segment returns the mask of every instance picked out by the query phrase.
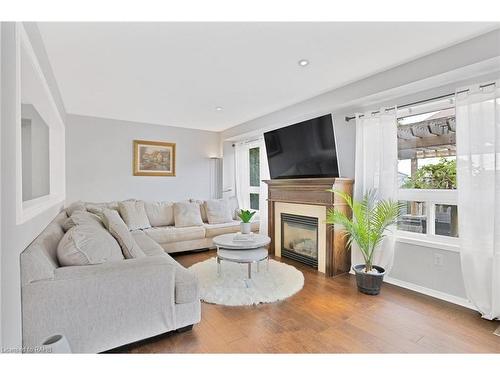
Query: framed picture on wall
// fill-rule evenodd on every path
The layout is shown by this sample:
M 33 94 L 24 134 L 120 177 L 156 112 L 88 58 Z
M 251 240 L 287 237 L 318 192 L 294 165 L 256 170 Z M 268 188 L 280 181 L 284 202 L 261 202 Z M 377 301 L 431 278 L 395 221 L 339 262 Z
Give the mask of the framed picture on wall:
M 133 161 L 133 176 L 175 176 L 175 161 L 176 147 L 175 143 L 139 140 L 134 140 L 133 143 L 134 154 Z

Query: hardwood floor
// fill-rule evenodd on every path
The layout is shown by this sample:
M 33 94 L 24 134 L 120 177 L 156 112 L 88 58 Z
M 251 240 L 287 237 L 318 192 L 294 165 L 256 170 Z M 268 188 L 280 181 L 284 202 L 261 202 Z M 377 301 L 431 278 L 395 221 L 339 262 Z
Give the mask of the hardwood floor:
M 122 352 L 139 353 L 456 353 L 482 353 L 491 352 L 500 353 L 500 337 L 492 334 L 500 323 L 484 320 L 474 311 L 385 283 L 379 296 L 368 296 L 357 292 L 354 277 L 349 274 L 330 279 L 309 268 L 293 261 L 285 261 L 301 270 L 305 277 L 305 284 L 302 291 L 282 302 L 248 307 L 228 307 L 202 303 L 202 321 L 189 332 L 168 334 L 117 350 Z M 215 255 L 214 251 L 179 255 L 175 258 L 186 267 Z

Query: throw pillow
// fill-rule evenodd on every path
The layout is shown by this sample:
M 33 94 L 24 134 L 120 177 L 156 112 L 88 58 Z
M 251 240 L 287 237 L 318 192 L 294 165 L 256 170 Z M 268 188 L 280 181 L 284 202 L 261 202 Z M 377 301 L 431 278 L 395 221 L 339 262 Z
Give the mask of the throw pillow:
M 105 226 L 113 236 L 118 242 L 122 250 L 124 256 L 128 259 L 136 258 L 140 258 L 146 256 L 145 254 L 135 241 L 128 228 L 124 221 L 122 219 L 117 211 L 108 209 L 103 209 L 103 221 Z
M 152 227 L 169 226 L 174 225 L 173 202 L 144 202 L 146 212 L 149 222 Z
M 86 211 L 75 211 L 72 215 L 63 222 L 62 226 L 64 231 L 66 232 L 72 228 L 77 225 L 94 225 L 103 228 L 103 224 L 101 219 L 96 215 Z
M 208 223 L 208 218 L 206 210 L 205 202 L 201 200 L 190 199 L 189 202 L 195 203 L 199 205 L 201 216 L 203 222 Z
M 61 266 L 76 266 L 96 264 L 112 261 L 123 260 L 123 255 L 117 242 L 104 228 L 100 228 L 95 225 L 78 225 L 67 232 L 60 241 L 57 248 L 57 257 Z
M 175 227 L 179 227 L 202 226 L 203 222 L 201 216 L 200 207 L 199 203 L 193 202 L 175 202 L 174 205 L 174 215 Z
M 209 200 L 205 202 L 206 212 L 207 210 L 208 224 L 220 224 L 230 222 L 233 220 L 233 215 L 228 200 L 221 199 L 223 200 Z
M 146 229 L 151 227 L 145 208 L 143 201 L 133 200 L 126 201 L 120 202 L 118 204 L 120 214 L 127 226 L 130 231 L 140 229 Z
M 68 216 L 72 216 L 74 212 L 81 211 L 86 211 L 86 209 L 85 204 L 81 201 L 76 201 L 71 204 L 65 209 Z
M 114 201 L 110 202 L 92 203 L 86 203 L 85 206 L 88 212 L 90 212 L 98 216 L 102 219 L 103 215 L 103 210 L 106 208 L 114 210 L 118 210 L 118 203 Z

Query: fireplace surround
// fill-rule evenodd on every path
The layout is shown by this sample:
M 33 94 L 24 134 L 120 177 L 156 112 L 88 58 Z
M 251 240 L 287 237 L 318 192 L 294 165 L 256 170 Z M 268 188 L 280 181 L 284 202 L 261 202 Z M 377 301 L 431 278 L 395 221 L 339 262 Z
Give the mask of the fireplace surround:
M 342 178 L 308 178 L 306 179 L 280 179 L 263 181 L 268 185 L 268 232 L 271 238 L 270 253 L 278 257 L 284 256 L 306 263 L 329 276 L 334 276 L 348 272 L 350 268 L 350 250 L 346 245 L 346 239 L 340 227 L 325 223 L 327 210 L 334 207 L 350 214 L 350 209 L 339 195 L 326 190 L 332 188 L 352 195 L 353 180 Z M 282 219 L 282 214 L 313 218 L 317 219 L 317 263 L 308 263 L 298 257 L 292 258 L 283 238 Z M 309 242 L 307 248 L 312 247 Z

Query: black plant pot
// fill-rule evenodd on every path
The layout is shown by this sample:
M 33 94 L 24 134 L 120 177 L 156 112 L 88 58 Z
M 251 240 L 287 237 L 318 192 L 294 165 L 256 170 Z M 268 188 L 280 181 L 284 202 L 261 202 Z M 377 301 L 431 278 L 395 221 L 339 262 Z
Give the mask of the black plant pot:
M 382 284 L 385 273 L 385 269 L 381 267 L 377 266 L 371 266 L 375 269 L 380 272 L 377 274 L 373 274 L 364 272 L 365 265 L 363 264 L 352 266 L 355 273 L 358 290 L 362 293 L 370 295 L 378 295 Z

